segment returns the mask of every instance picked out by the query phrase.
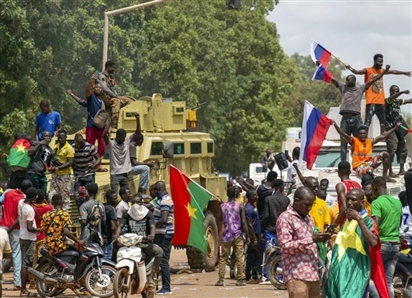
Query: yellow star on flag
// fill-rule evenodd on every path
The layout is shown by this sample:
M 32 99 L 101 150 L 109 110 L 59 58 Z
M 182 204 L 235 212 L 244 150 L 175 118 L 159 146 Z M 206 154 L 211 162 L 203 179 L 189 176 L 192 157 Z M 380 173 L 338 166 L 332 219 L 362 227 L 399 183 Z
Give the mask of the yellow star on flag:
M 367 255 L 364 249 L 361 238 L 359 236 L 356 232 L 356 229 L 359 223 L 355 220 L 350 221 L 346 221 L 341 231 L 338 235 L 335 244 L 339 245 L 338 246 L 338 260 L 341 261 L 347 249 L 350 248 L 357 250 L 360 253 L 366 256 Z
M 197 209 L 192 207 L 189 202 L 185 207 L 187 210 L 189 214 L 189 216 L 194 218 L 197 219 L 196 214 Z
M 26 149 L 24 145 L 22 144 L 24 143 L 20 143 L 17 147 L 18 148 L 17 152 L 25 152 Z

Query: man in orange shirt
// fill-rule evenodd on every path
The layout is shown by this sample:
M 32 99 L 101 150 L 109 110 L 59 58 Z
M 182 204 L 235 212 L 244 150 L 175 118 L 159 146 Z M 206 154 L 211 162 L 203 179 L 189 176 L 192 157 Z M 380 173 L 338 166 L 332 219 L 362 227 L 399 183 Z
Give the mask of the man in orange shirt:
M 364 123 L 367 128 L 371 125 L 372 117 L 376 114 L 379 120 L 381 128 L 381 135 L 384 131 L 385 125 L 385 98 L 383 81 L 383 77 L 382 77 L 371 85 L 373 86 L 366 91 L 366 114 Z M 367 83 L 375 77 L 381 74 L 385 70 L 382 68 L 383 64 L 383 54 L 375 54 L 373 58 L 374 62 L 373 67 L 368 67 L 361 70 L 357 70 L 350 66 L 351 65 L 346 65 L 346 68 L 356 75 L 364 75 L 364 82 Z M 412 76 L 412 71 L 404 71 L 390 70 L 385 74 L 403 75 Z
M 381 163 L 383 163 L 383 176 L 387 182 L 397 182 L 389 177 L 388 176 L 388 170 L 391 164 L 391 159 L 389 153 L 385 151 L 380 153 L 374 157 L 372 155 L 373 150 L 373 145 L 381 141 L 385 140 L 385 138 L 393 132 L 399 127 L 401 123 L 397 123 L 396 126 L 373 139 L 367 138 L 367 127 L 363 126 L 358 129 L 357 137 L 352 137 L 347 134 L 333 121 L 336 130 L 352 147 L 352 168 L 360 177 L 367 173 L 372 173 L 374 169 L 380 166 Z

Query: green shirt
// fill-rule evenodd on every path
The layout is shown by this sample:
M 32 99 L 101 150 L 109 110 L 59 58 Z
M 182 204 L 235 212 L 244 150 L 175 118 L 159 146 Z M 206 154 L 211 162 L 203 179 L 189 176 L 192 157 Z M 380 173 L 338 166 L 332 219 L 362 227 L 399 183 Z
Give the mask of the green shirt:
M 400 201 L 390 196 L 385 194 L 380 196 L 372 202 L 372 217 L 380 217 L 379 232 L 381 242 L 399 242 L 399 232 L 400 222 L 402 214 L 402 206 Z

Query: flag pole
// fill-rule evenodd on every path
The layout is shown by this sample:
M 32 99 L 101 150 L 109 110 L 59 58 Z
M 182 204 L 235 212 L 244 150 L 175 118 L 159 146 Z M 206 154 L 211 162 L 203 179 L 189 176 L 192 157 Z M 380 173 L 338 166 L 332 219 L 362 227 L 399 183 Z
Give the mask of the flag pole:
M 341 60 L 341 59 L 334 55 L 330 52 L 332 57 L 336 58 L 335 59 L 346 67 L 347 64 Z M 311 37 L 311 41 L 315 42 L 315 43 L 319 44 L 317 41 L 312 38 Z

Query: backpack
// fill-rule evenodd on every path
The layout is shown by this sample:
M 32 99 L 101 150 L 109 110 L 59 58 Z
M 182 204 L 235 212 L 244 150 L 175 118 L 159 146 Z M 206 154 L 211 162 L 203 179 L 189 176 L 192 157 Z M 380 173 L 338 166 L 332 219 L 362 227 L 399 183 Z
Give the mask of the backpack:
M 99 203 L 98 203 L 93 206 L 92 211 L 89 215 L 87 220 L 90 225 L 94 227 L 97 227 L 100 223 L 100 221 L 102 217 L 101 210 L 99 206 Z
M 103 101 L 102 99 L 102 108 L 98 110 L 94 117 L 92 117 L 92 125 L 99 129 L 103 129 L 105 127 L 106 123 L 109 118 L 109 115 L 105 109 L 105 105 Z M 89 114 L 91 117 L 90 113 Z

